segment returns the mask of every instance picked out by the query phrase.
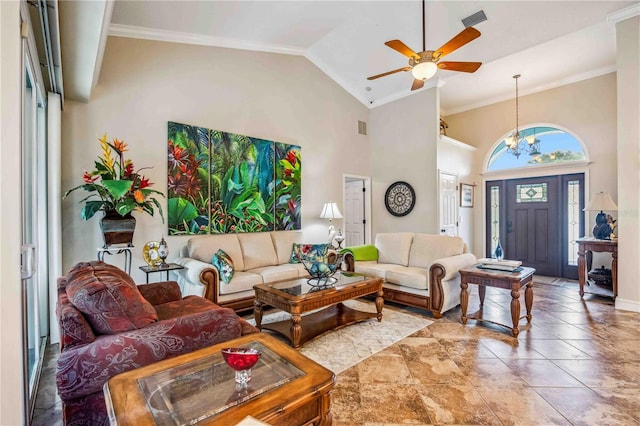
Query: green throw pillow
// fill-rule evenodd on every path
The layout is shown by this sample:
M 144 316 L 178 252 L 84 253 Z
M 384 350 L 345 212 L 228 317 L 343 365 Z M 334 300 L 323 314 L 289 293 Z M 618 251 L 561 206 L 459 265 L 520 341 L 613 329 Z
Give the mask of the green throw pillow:
M 214 255 L 212 259 L 212 264 L 218 271 L 221 281 L 227 284 L 229 284 L 234 274 L 234 266 L 232 258 L 225 252 L 220 248 Z
M 329 244 L 300 244 L 294 243 L 289 263 L 300 263 L 302 259 L 312 261 L 323 261 L 327 255 Z

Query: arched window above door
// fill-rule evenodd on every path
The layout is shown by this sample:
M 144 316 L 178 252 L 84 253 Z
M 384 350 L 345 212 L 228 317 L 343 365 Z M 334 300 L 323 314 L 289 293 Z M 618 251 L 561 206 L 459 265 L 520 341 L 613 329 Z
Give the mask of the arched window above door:
M 533 126 L 519 130 L 520 138 L 527 140 L 520 143 L 525 146 L 530 146 L 527 142 L 535 142 L 538 149 L 531 153 L 525 150 L 518 158 L 508 149 L 507 142 L 511 138 L 511 133 L 503 138 L 496 146 L 489 158 L 486 170 L 491 171 L 528 167 L 533 167 L 550 164 L 583 161 L 587 159 L 585 150 L 581 142 L 569 132 L 552 126 Z

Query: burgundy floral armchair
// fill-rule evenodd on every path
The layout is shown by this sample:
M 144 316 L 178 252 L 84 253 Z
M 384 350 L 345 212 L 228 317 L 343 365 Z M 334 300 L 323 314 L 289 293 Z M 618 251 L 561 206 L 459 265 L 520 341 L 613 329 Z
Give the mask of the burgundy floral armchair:
M 108 379 L 120 373 L 241 336 L 258 330 L 241 318 L 231 309 L 221 307 L 199 296 L 182 297 L 177 283 L 170 281 L 136 286 L 131 277 L 117 267 L 96 261 L 79 263 L 64 277 L 58 278 L 58 300 L 56 310 L 61 337 L 56 377 L 58 392 L 62 401 L 65 425 L 109 425 L 102 387 Z

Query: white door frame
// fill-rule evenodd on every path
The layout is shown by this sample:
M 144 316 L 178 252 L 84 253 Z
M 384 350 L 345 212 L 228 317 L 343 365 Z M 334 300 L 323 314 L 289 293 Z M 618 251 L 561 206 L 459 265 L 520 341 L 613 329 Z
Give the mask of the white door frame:
M 459 228 L 460 215 L 459 208 L 459 201 L 458 197 L 459 191 L 459 176 L 457 172 L 453 172 L 441 169 L 438 169 L 438 196 L 437 194 L 439 204 L 438 209 L 438 221 L 439 233 L 442 234 L 443 223 L 442 211 L 443 207 L 442 202 L 442 181 L 441 177 L 443 174 L 448 175 L 454 177 L 455 184 L 456 190 L 456 198 L 454 210 L 454 214 L 456 226 L 456 235 L 460 235 Z
M 364 213 L 365 227 L 364 244 L 371 244 L 372 242 L 371 204 L 371 179 L 369 176 L 365 176 L 350 174 L 343 174 L 343 188 L 342 205 L 345 206 L 345 192 L 346 194 L 345 186 L 348 179 L 362 180 L 365 188 L 364 199 Z

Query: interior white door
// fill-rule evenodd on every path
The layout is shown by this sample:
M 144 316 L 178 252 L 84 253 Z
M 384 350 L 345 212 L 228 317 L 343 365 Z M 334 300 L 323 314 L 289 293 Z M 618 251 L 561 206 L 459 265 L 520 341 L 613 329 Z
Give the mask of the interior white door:
M 457 189 L 458 185 L 458 180 L 457 175 L 449 172 L 439 171 L 439 198 L 440 234 L 455 236 L 458 236 L 458 193 Z
M 344 217 L 345 235 L 345 240 L 343 247 L 355 246 L 364 244 L 365 240 L 364 200 L 364 181 L 356 179 L 345 181 L 345 213 Z

